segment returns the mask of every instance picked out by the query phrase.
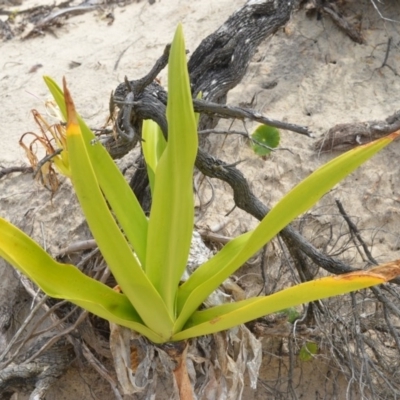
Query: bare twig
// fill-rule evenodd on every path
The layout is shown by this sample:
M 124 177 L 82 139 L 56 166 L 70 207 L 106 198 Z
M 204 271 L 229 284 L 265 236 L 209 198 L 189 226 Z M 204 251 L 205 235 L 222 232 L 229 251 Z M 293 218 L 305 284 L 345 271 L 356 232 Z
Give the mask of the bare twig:
M 82 346 L 83 354 L 86 359 L 89 363 L 99 374 L 101 376 L 108 381 L 112 389 L 117 400 L 121 400 L 123 399 L 118 389 L 118 386 L 107 370 L 93 354 L 85 343 L 83 343 Z
M 54 153 L 46 155 L 44 158 L 39 161 L 33 174 L 33 177 L 36 178 L 37 174 L 40 172 L 43 165 L 52 160 L 52 158 L 53 158 L 58 155 L 63 151 L 63 148 L 59 148 L 54 151 Z
M 88 315 L 88 311 L 82 311 L 78 318 L 77 319 L 73 324 L 68 326 L 57 334 L 53 336 L 38 350 L 33 354 L 26 360 L 24 360 L 24 364 L 28 364 L 36 358 L 38 357 L 45 351 L 49 348 L 61 338 L 67 335 L 78 327 Z
M 199 135 L 206 134 L 212 134 L 210 133 L 219 134 L 226 134 L 224 135 L 236 134 L 244 137 L 248 140 L 261 147 L 271 151 L 271 152 L 275 151 L 282 150 L 288 151 L 293 154 L 292 150 L 288 148 L 278 147 L 280 148 L 273 148 L 251 137 L 247 132 L 232 130 L 209 129 L 206 129 L 198 132 Z
M 392 37 L 389 37 L 388 40 L 387 47 L 384 60 L 380 68 L 382 68 L 388 64 L 386 64 L 387 62 L 390 50 L 392 39 Z
M 400 20 L 397 20 L 385 17 L 382 14 L 375 2 L 375 0 L 370 0 L 373 6 L 377 12 L 381 19 L 382 19 L 389 22 L 400 23 Z
M 97 6 L 89 5 L 80 5 L 78 6 L 74 6 L 60 9 L 53 12 L 48 15 L 40 20 L 35 26 L 23 39 L 27 39 L 37 34 L 41 34 L 43 30 L 47 28 L 58 18 L 72 14 L 78 14 L 86 12 L 91 11 L 97 8 Z
M 132 43 L 126 47 L 120 54 L 116 62 L 115 62 L 113 70 L 116 71 L 121 60 L 126 51 L 132 46 Z
M 25 331 L 26 328 L 35 315 L 38 310 L 45 304 L 46 300 L 48 300 L 48 296 L 43 296 L 25 319 L 23 323 L 13 337 L 9 342 L 7 346 L 3 352 L 0 356 L 0 361 L 3 361 L 6 355 L 7 355 L 11 348 L 18 339 Z M 8 365 L 11 361 L 7 360 L 8 361 L 4 363 L 1 365 L 1 369 Z
M 242 120 L 247 119 L 274 127 L 291 131 L 311 137 L 315 137 L 314 136 L 307 127 L 272 119 L 263 115 L 256 111 L 240 107 L 236 107 L 223 104 L 223 105 L 199 99 L 193 99 L 194 110 L 197 112 L 208 114 L 221 118 Z
M 155 79 L 156 81 L 157 75 L 167 66 L 170 50 L 170 43 L 164 49 L 162 56 L 158 59 L 153 67 L 148 74 L 147 74 L 142 78 L 136 81 L 135 82 L 134 90 L 136 94 L 142 93 L 146 87 L 150 85 Z
M 350 231 L 352 235 L 354 234 L 357 239 L 359 243 L 362 247 L 371 264 L 379 265 L 377 264 L 379 264 L 375 258 L 372 255 L 368 247 L 365 242 L 364 242 L 356 225 L 352 222 L 350 218 L 345 211 L 343 206 L 339 199 L 336 199 L 335 201 L 339 210 L 340 214 L 341 214 L 348 225 Z
M 26 166 L 19 166 L 21 167 L 14 166 L 16 167 L 1 168 L 0 171 L 0 179 L 9 174 L 17 172 L 24 173 L 32 173 L 34 168 Z
M 201 236 L 203 240 L 217 243 L 224 244 L 225 244 L 232 240 L 233 238 L 222 235 L 208 231 L 204 230 L 200 230 L 198 231 Z
M 74 242 L 66 247 L 60 250 L 57 256 L 64 256 L 69 254 L 83 251 L 87 250 L 92 249 L 97 246 L 96 241 L 93 239 L 90 239 L 86 240 Z

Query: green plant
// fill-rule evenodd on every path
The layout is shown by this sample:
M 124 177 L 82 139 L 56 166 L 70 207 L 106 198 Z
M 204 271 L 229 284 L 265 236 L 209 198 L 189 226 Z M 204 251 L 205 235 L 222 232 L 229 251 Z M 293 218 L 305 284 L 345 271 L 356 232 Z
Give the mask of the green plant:
M 153 202 L 149 218 L 145 216 L 134 194 L 104 147 L 93 140 L 95 136 L 77 114 L 65 80 L 63 93 L 51 78 L 44 78 L 67 123 L 66 130 L 69 172 L 73 186 L 93 235 L 122 292 L 118 292 L 82 273 L 72 265 L 57 263 L 36 243 L 21 231 L 4 219 L 0 219 L 0 256 L 27 275 L 49 296 L 66 299 L 103 318 L 136 331 L 157 343 L 182 340 L 227 329 L 256 318 L 300 304 L 380 284 L 400 274 L 400 268 L 393 264 L 385 265 L 371 270 L 324 278 L 291 287 L 269 296 L 253 298 L 198 311 L 204 300 L 226 279 L 296 217 L 311 207 L 331 188 L 361 164 L 397 137 L 397 133 L 360 147 L 338 157 L 317 170 L 288 193 L 269 213 L 255 229 L 240 236 L 228 243 L 221 251 L 195 271 L 185 283 L 180 282 L 187 263 L 194 222 L 194 203 L 192 187 L 192 178 L 197 149 L 196 119 L 193 110 L 182 29 L 179 25 L 172 43 L 169 62 L 168 83 L 169 90 L 167 112 L 169 135 L 166 143 L 155 124 L 146 125 L 144 146 L 153 196 Z
M 259 125 L 251 135 L 252 141 L 252 146 L 253 150 L 257 155 L 261 156 L 265 156 L 269 154 L 271 150 L 276 148 L 280 142 L 280 133 L 278 129 L 267 125 Z
M 299 359 L 302 361 L 309 361 L 313 359 L 313 356 L 317 354 L 319 349 L 317 344 L 313 342 L 309 341 L 308 340 L 301 348 L 299 354 Z

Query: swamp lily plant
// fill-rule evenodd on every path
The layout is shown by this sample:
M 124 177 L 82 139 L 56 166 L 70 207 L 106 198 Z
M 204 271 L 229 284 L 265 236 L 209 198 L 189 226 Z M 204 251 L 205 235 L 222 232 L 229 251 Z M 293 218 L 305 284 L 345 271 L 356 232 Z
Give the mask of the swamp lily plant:
M 143 149 L 149 172 L 153 201 L 150 216 L 146 217 L 130 187 L 106 150 L 76 112 L 72 98 L 64 79 L 62 91 L 51 78 L 45 77 L 45 81 L 67 123 L 66 134 L 69 175 L 93 236 L 121 290 L 119 292 L 85 275 L 74 266 L 57 262 L 27 235 L 4 219 L 0 219 L 0 256 L 29 277 L 49 296 L 67 300 L 101 317 L 142 334 L 155 343 L 183 340 L 228 329 L 265 315 L 304 303 L 342 294 L 383 283 L 400 274 L 396 261 L 369 270 L 318 279 L 297 285 L 268 296 L 262 296 L 199 310 L 204 300 L 290 222 L 315 204 L 325 193 L 369 158 L 394 140 L 400 133 L 396 133 L 352 150 L 334 159 L 317 170 L 283 197 L 255 229 L 232 240 L 218 253 L 196 269 L 184 283 L 180 282 L 187 264 L 194 223 L 194 196 L 192 186 L 193 171 L 198 146 L 196 117 L 193 110 L 182 29 L 179 25 L 175 34 L 170 53 L 168 73 L 168 142 L 164 139 L 158 127 L 151 122 L 145 122 Z

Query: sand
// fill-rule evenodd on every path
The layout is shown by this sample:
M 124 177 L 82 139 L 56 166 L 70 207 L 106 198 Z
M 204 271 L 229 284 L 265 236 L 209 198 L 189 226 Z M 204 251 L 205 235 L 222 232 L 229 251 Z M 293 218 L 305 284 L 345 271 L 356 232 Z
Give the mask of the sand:
M 71 17 L 41 36 L 25 40 L 19 38 L 31 30 L 29 25 L 19 37 L 0 43 L 0 85 L 1 101 L 0 166 L 12 166 L 27 163 L 23 150 L 17 144 L 22 133 L 36 130 L 30 110 L 35 109 L 44 112 L 44 103 L 49 97 L 41 75 L 51 76 L 59 82 L 66 77 L 78 110 L 91 127 L 101 127 L 107 118 L 109 93 L 127 76 L 131 79 L 141 78 L 148 71 L 170 41 L 178 21 L 183 23 L 187 47 L 192 52 L 203 38 L 218 28 L 232 12 L 246 2 L 242 0 L 160 0 L 151 5 L 148 1 L 133 2 L 120 7 L 107 6 L 99 10 Z M 348 4 L 358 19 L 366 43 L 362 45 L 354 43 L 327 18 L 306 17 L 304 10 L 295 14 L 286 28 L 264 42 L 255 56 L 242 83 L 229 93 L 228 102 L 233 105 L 250 100 L 256 94 L 256 109 L 269 117 L 309 126 L 317 138 L 336 124 L 376 119 L 382 120 L 399 109 L 400 99 L 400 24 L 383 20 L 368 0 Z M 328 223 L 345 230 L 334 201 L 338 197 L 361 231 L 364 239 L 379 262 L 399 259 L 400 193 L 399 162 L 400 144 L 395 142 L 336 187 L 302 220 L 304 233 L 309 239 L 333 252 L 335 248 L 328 243 Z M 28 175 L 14 174 L 0 181 L 0 214 L 31 233 L 53 254 L 73 240 L 89 235 L 81 228 L 82 216 L 73 203 L 68 183 L 64 183 L 61 190 L 54 198 Z M 213 138 L 211 147 L 214 154 L 228 162 L 243 161 L 239 166 L 248 178 L 257 195 L 268 205 L 273 205 L 289 188 L 335 155 L 319 153 L 312 147 L 313 139 L 283 130 L 281 148 L 265 160 L 255 157 L 246 142 L 238 136 Z M 237 209 L 227 217 L 223 216 L 234 206 L 230 190 L 222 184 L 215 184 L 215 194 L 218 199 L 196 223 L 202 229 L 221 223 L 225 228 L 218 233 L 231 237 L 254 227 L 256 220 Z M 91 392 L 99 399 L 111 399 L 110 388 L 88 367 L 82 375 L 74 364 L 47 399 L 93 399 Z M 384 14 L 400 20 L 400 13 L 394 0 L 380 7 Z M 356 267 L 366 266 L 355 251 L 351 249 L 341 257 Z M 393 43 L 387 62 L 392 68 L 380 68 L 384 60 L 389 36 Z M 301 386 L 297 394 L 309 398 L 316 386 Z M 259 392 L 246 398 L 269 398 L 266 388 L 260 384 Z M 22 9 L 45 3 L 28 0 L 17 8 Z M 308 367 L 318 383 L 317 367 Z M 115 18 L 111 26 L 106 16 L 110 11 Z M 250 132 L 257 124 L 246 123 L 246 127 Z M 243 124 L 236 122 L 233 129 L 243 129 Z M 263 378 L 268 379 L 268 369 L 265 365 Z M 71 69 L 72 61 L 80 65 Z M 159 77 L 165 83 L 165 72 Z M 229 126 L 223 121 L 221 128 Z M 6 6 L 7 11 L 16 6 Z

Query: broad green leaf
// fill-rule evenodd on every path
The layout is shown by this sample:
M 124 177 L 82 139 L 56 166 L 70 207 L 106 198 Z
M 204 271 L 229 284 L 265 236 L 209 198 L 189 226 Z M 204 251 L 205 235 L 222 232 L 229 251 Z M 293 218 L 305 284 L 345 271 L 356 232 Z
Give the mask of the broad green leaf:
M 185 47 L 182 28 L 179 24 L 172 43 L 170 52 L 168 74 L 168 98 L 167 109 L 168 131 L 168 142 L 165 150 L 156 168 L 154 193 L 149 222 L 146 261 L 146 272 L 149 278 L 166 303 L 170 315 L 174 319 L 175 309 L 175 300 L 177 288 L 186 266 L 188 258 L 194 221 L 194 204 L 192 184 L 193 171 L 197 150 L 197 133 L 187 68 Z
M 123 231 L 132 245 L 142 265 L 145 265 L 147 231 L 148 221 L 136 197 L 123 176 L 105 148 L 99 142 L 91 146 L 91 142 L 95 137 L 84 121 L 78 115 L 78 119 L 80 128 L 85 141 L 86 149 L 90 157 L 93 168 L 100 186 Z M 58 85 L 49 77 L 44 77 L 45 82 L 53 96 L 65 120 L 67 119 L 64 95 Z
M 336 184 L 353 171 L 360 165 L 398 137 L 400 133 L 394 133 L 385 137 L 347 152 L 325 164 L 296 186 L 278 202 L 250 235 L 246 236 L 247 242 L 241 244 L 241 248 L 234 251 L 228 244 L 220 251 L 225 259 L 231 258 L 228 262 L 216 268 L 216 263 L 212 259 L 199 267 L 179 289 L 178 298 L 179 326 L 188 318 L 216 288 L 294 219 L 310 208 L 326 193 Z M 240 237 L 233 240 L 232 242 L 244 240 Z
M 182 331 L 175 334 L 172 339 L 176 341 L 209 334 L 228 329 L 238 325 L 261 317 L 276 312 L 301 304 L 358 290 L 383 283 L 391 279 L 400 273 L 399 261 L 395 266 L 384 265 L 374 268 L 369 271 L 359 271 L 332 277 L 327 277 L 304 283 L 283 290 L 268 296 L 257 297 L 237 302 L 224 304 L 220 306 L 213 307 L 203 311 L 197 311 L 190 318 Z
M 150 184 L 151 192 L 153 195 L 154 191 L 155 171 L 159 161 L 166 147 L 166 141 L 160 128 L 157 123 L 152 120 L 144 120 L 142 127 L 142 135 L 143 141 L 142 146 L 144 157 L 146 162 L 148 175 Z
M 87 276 L 72 265 L 57 262 L 26 234 L 4 219 L 0 218 L 0 256 L 31 279 L 48 295 L 55 298 L 65 299 L 101 317 L 139 332 L 158 343 L 163 341 L 161 337 L 144 325 L 142 320 L 125 295 L 118 293 L 107 286 Z
M 146 275 L 116 222 L 104 198 L 91 163 L 91 159 L 87 153 L 83 135 L 79 126 L 73 102 L 64 79 L 64 92 L 67 109 L 67 142 L 69 153 L 72 182 L 76 193 L 90 229 L 110 269 L 123 291 L 148 327 L 166 339 L 171 335 L 172 321 L 166 309 L 164 302 Z
M 266 125 L 259 125 L 256 129 L 252 135 L 250 136 L 256 141 L 252 143 L 252 147 L 254 151 L 257 155 L 262 156 L 268 155 L 272 151 L 268 148 L 272 148 L 276 148 L 279 144 L 280 140 L 280 134 L 277 128 Z M 264 145 L 270 147 L 267 148 L 260 145 L 256 142 L 258 142 Z

